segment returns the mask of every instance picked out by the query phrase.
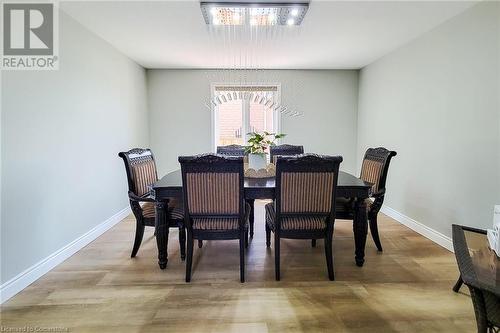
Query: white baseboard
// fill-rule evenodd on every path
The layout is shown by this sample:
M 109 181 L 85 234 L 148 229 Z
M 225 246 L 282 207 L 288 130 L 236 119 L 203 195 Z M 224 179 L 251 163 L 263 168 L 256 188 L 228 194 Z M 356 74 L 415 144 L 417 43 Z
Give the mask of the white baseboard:
M 14 277 L 0 286 L 0 304 L 3 303 L 18 293 L 58 265 L 91 242 L 129 215 L 131 212 L 130 206 L 118 212 L 86 233 L 52 254 Z
M 452 252 L 453 252 L 453 246 L 451 238 L 411 218 L 391 208 L 384 205 L 381 209 L 381 212 L 397 221 L 418 233 L 432 241 L 437 244 Z

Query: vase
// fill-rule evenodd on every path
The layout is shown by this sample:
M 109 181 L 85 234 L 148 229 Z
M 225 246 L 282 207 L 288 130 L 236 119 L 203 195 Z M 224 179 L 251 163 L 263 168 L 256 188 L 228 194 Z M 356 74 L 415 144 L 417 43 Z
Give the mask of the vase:
M 262 169 L 266 169 L 267 163 L 266 154 L 249 154 L 248 157 L 249 164 L 249 168 L 256 170 Z

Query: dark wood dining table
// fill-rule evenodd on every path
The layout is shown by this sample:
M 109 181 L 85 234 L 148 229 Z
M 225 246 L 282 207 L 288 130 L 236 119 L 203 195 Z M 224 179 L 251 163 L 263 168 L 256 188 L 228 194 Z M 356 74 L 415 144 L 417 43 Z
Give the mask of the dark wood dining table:
M 365 199 L 369 197 L 372 184 L 363 181 L 354 175 L 341 171 L 338 178 L 337 197 L 344 197 L 354 199 L 355 215 L 353 227 L 355 246 L 355 259 L 356 265 L 361 267 L 364 263 L 365 249 L 368 228 L 367 223 L 367 216 Z M 167 174 L 153 184 L 152 188 L 156 201 L 156 233 L 158 248 L 158 256 L 160 267 L 166 265 L 168 260 L 168 254 L 167 252 L 169 228 L 161 223 L 166 223 L 165 212 L 165 198 L 182 198 L 182 178 L 180 169 L 171 172 Z M 275 199 L 275 178 L 245 178 L 244 183 L 244 191 L 245 199 L 251 201 L 258 199 Z M 250 217 L 253 220 L 253 211 Z

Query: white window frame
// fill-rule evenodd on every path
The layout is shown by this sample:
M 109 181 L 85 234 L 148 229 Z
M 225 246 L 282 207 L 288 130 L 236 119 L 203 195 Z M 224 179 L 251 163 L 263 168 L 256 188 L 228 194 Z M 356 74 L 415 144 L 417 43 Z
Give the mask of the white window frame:
M 211 83 L 210 89 L 211 99 L 213 102 L 215 95 L 216 87 L 267 87 L 271 86 L 276 87 L 276 96 L 275 100 L 281 105 L 281 83 L 251 84 L 239 84 L 217 83 Z M 211 108 L 211 127 L 212 147 L 212 151 L 215 153 L 217 149 L 218 133 L 217 129 L 217 125 L 218 105 Z M 248 100 L 242 100 L 243 104 L 243 128 L 242 129 L 243 143 L 244 146 L 247 142 L 247 128 L 249 125 L 249 119 L 250 115 L 249 112 L 250 104 Z M 275 125 L 275 133 L 281 133 L 281 112 L 273 111 L 273 121 Z M 281 143 L 281 139 L 277 139 L 277 144 Z

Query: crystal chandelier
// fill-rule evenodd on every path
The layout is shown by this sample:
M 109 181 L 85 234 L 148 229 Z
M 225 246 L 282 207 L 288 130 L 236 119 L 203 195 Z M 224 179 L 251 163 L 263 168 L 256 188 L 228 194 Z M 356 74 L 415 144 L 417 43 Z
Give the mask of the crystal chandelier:
M 203 16 L 207 25 L 220 25 L 239 26 L 243 25 L 260 26 L 289 25 L 295 25 L 299 26 L 302 22 L 308 9 L 308 3 L 242 3 L 220 2 L 201 2 L 200 4 Z
M 220 64 L 217 68 L 206 71 L 206 78 L 211 85 L 217 82 L 217 87 L 206 101 L 205 106 L 211 110 L 221 104 L 238 99 L 250 100 L 276 112 L 289 116 L 296 116 L 303 115 L 297 102 L 300 98 L 302 83 L 296 79 L 287 81 L 286 85 L 282 85 L 289 97 L 286 104 L 274 93 L 270 93 L 270 89 L 276 89 L 276 83 L 281 81 L 281 70 L 264 70 L 263 66 L 266 50 L 279 40 L 293 41 L 300 32 L 300 28 L 309 7 L 309 3 L 267 3 L 201 2 L 200 6 L 210 39 L 210 45 L 216 49 L 218 57 L 214 62 Z

